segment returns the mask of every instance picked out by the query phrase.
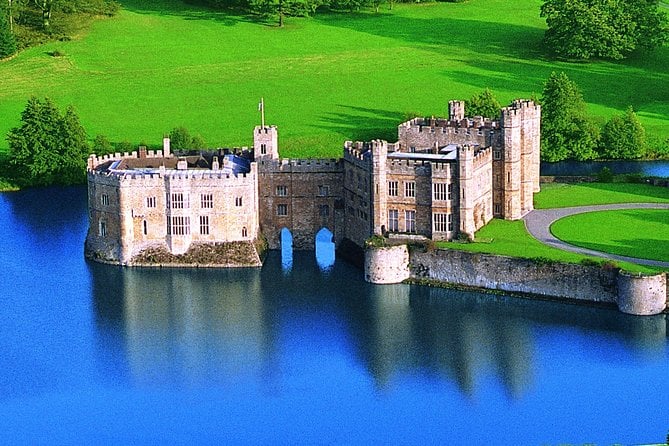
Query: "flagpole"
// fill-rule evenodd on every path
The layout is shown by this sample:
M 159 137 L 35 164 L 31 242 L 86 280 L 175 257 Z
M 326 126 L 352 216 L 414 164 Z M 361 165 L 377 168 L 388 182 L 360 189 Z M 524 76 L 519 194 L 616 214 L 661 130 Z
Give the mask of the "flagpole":
M 264 98 L 261 97 L 260 107 L 261 113 L 261 125 L 263 129 L 265 126 L 265 117 L 264 102 Z

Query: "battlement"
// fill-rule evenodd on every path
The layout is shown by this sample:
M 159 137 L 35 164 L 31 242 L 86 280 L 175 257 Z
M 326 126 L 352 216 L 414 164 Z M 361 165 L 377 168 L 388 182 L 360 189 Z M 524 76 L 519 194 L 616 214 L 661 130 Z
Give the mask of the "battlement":
M 290 159 L 268 160 L 258 160 L 259 168 L 264 171 L 281 172 L 291 172 L 295 173 L 304 172 L 314 173 L 333 172 L 338 172 L 342 170 L 341 159 L 329 158 L 331 159 Z
M 102 156 L 98 156 L 95 154 L 91 154 L 88 158 L 87 170 L 92 170 L 100 165 L 110 161 L 119 161 L 125 159 L 139 159 L 141 154 L 145 158 L 164 158 L 163 150 L 149 150 L 144 152 L 140 151 L 136 151 L 120 153 L 107 154 Z
M 499 128 L 499 121 L 481 117 L 482 116 L 476 116 L 472 118 L 464 118 L 461 120 L 453 120 L 441 118 L 429 118 L 417 117 L 400 124 L 399 128 L 407 131 L 436 133 L 434 132 L 449 133 L 457 133 L 463 129 L 470 133 L 473 130 L 483 131 L 483 129 L 494 129 Z

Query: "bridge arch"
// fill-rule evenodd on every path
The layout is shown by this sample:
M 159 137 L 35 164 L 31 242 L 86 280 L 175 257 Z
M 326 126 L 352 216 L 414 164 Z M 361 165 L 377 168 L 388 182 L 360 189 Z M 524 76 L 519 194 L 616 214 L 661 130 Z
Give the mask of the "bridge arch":
M 314 242 L 315 246 L 315 254 L 317 263 L 320 269 L 326 271 L 332 268 L 335 262 L 335 250 L 334 235 L 328 228 L 323 227 L 316 233 Z

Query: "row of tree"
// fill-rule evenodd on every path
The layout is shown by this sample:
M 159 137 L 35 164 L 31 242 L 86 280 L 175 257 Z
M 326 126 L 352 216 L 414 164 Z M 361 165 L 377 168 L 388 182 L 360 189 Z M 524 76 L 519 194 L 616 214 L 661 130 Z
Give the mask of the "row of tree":
M 284 18 L 288 16 L 310 16 L 320 9 L 336 11 L 358 11 L 364 8 L 373 8 L 378 12 L 383 3 L 387 3 L 389 9 L 392 9 L 395 3 L 415 3 L 421 0 L 187 0 L 191 3 L 205 5 L 217 9 L 236 9 L 248 12 L 267 18 L 273 17 L 278 19 L 279 26 L 283 26 Z M 458 3 L 465 0 L 436 0 L 447 2 Z
M 553 72 L 545 83 L 541 100 L 542 106 L 541 135 L 542 143 L 541 160 L 552 162 L 568 159 L 582 160 L 601 159 L 636 159 L 647 155 L 647 146 L 644 128 L 631 106 L 621 115 L 613 115 L 601 128 L 587 112 L 585 102 L 577 85 L 568 78 L 566 74 Z
M 548 28 L 545 34 L 545 43 L 559 57 L 570 59 L 590 59 L 594 58 L 613 59 L 621 59 L 638 50 L 652 50 L 660 47 L 669 40 L 669 22 L 666 11 L 659 10 L 659 0 L 544 0 L 540 15 L 545 18 Z

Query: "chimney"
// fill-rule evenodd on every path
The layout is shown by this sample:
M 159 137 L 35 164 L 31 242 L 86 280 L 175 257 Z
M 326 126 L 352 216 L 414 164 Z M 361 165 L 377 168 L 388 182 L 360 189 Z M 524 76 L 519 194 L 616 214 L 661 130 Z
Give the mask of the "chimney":
M 167 158 L 167 157 L 171 157 L 170 142 L 170 138 L 168 137 L 164 137 L 163 140 L 163 156 Z

